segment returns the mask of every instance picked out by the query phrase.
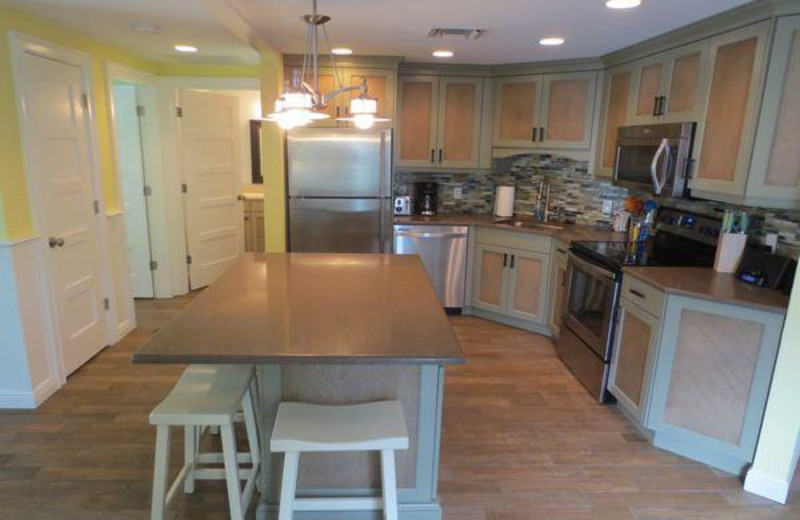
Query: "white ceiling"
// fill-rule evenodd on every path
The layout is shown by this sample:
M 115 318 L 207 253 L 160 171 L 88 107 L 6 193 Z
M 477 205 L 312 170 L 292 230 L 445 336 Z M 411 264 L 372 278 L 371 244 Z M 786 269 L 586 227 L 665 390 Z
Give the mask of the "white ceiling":
M 604 0 L 319 0 L 319 12 L 333 17 L 328 28 L 333 45 L 351 47 L 358 54 L 404 56 L 407 61 L 433 61 L 430 54 L 433 49 L 442 47 L 454 50 L 457 56 L 447 61 L 458 63 L 489 64 L 596 57 L 743 4 L 750 0 L 645 0 L 641 8 L 625 11 L 613 11 L 604 7 Z M 300 18 L 311 10 L 311 0 L 229 0 L 261 35 L 283 53 L 298 53 L 304 50 L 304 25 Z M 489 31 L 478 40 L 468 41 L 461 39 L 434 40 L 427 37 L 428 31 L 435 26 L 480 28 Z M 544 48 L 535 43 L 546 36 L 563 36 L 567 42 L 560 48 Z
M 226 29 L 196 0 L 0 0 L 0 4 L 5 3 L 89 35 L 99 40 L 112 43 L 134 54 L 157 62 L 187 64 L 216 64 L 225 65 L 254 64 L 258 62 L 258 54 Z M 160 26 L 159 34 L 142 34 L 131 30 L 130 25 L 137 21 L 146 21 Z M 173 44 L 186 43 L 198 46 L 201 51 L 193 55 L 179 54 L 173 50 Z

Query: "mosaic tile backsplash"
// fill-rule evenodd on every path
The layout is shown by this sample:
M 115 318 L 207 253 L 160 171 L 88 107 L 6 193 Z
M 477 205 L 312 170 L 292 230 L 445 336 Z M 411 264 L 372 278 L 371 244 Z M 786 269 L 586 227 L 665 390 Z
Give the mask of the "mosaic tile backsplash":
M 438 201 L 440 214 L 492 213 L 495 187 L 499 185 L 511 185 L 516 186 L 515 215 L 525 217 L 534 215 L 538 190 L 541 179 L 546 176 L 551 186 L 550 205 L 562 208 L 564 217 L 571 222 L 594 225 L 610 225 L 611 216 L 603 213 L 603 200 L 611 200 L 615 210 L 621 206 L 622 200 L 630 194 L 647 197 L 646 194 L 630 193 L 627 189 L 615 186 L 605 179 L 597 179 L 588 172 L 588 163 L 549 155 L 528 154 L 493 161 L 492 172 L 395 172 L 394 193 L 398 195 L 413 195 L 413 186 L 415 181 L 433 181 L 439 184 Z M 725 208 L 745 209 L 753 220 L 751 239 L 756 242 L 762 242 L 767 233 L 777 233 L 781 253 L 790 255 L 796 258 L 800 256 L 800 211 L 769 210 L 736 206 L 712 201 L 657 198 L 660 204 L 681 208 L 697 213 L 720 217 Z M 454 188 L 461 188 L 461 199 L 454 199 Z

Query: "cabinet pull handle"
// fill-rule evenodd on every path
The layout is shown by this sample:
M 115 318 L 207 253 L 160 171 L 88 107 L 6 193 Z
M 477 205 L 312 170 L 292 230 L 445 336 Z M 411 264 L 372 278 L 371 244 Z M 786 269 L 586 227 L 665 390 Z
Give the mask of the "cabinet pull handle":
M 336 112 L 336 116 L 337 118 L 340 117 L 340 108 L 338 105 L 335 110 Z
M 658 112 L 659 102 L 660 97 L 659 96 L 655 96 L 654 98 L 654 102 L 652 116 L 658 116 Z
M 443 149 L 440 148 L 438 152 L 438 162 L 440 163 L 442 162 L 443 154 Z
M 659 109 L 659 114 L 657 115 L 661 116 L 665 115 L 665 110 L 666 98 L 667 97 L 662 95 L 660 98 Z
M 634 295 L 640 298 L 645 299 L 646 297 L 646 295 L 639 291 L 634 289 L 629 289 L 629 292 Z
M 532 142 L 536 142 L 537 140 L 537 136 L 538 128 L 536 127 L 532 127 L 532 133 L 531 140 Z
M 503 255 L 503 268 L 505 268 L 507 267 L 508 259 L 508 255 L 509 254 L 505 253 Z
M 433 163 L 435 162 L 435 149 L 432 148 L 431 151 L 430 158 L 430 162 Z
M 545 133 L 545 129 L 544 127 L 540 127 L 539 130 L 539 142 L 543 142 L 544 141 Z
M 514 269 L 515 265 L 515 255 L 512 254 L 511 256 L 510 263 L 510 269 Z

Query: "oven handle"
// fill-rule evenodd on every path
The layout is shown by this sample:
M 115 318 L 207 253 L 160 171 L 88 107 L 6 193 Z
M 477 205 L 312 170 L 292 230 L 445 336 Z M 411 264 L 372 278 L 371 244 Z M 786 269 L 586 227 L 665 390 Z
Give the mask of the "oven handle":
M 650 171 L 653 183 L 655 195 L 660 195 L 663 187 L 666 184 L 667 168 L 668 157 L 665 161 L 665 166 L 663 172 L 663 178 L 659 182 L 657 170 L 658 162 L 661 156 L 666 151 L 668 155 L 670 147 L 668 138 L 663 138 L 651 162 Z
M 581 258 L 574 253 L 570 251 L 568 255 L 568 262 L 572 264 L 576 267 L 587 272 L 588 273 L 593 275 L 613 282 L 615 278 L 614 274 Z

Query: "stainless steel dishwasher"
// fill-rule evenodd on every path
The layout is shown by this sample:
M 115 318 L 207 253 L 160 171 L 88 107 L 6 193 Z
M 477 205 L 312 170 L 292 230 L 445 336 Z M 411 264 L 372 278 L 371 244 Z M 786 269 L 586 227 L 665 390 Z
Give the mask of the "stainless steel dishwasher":
M 464 304 L 468 232 L 467 226 L 413 225 L 394 225 L 394 254 L 415 254 L 420 256 L 432 283 L 443 306 L 450 311 L 460 311 Z

